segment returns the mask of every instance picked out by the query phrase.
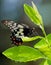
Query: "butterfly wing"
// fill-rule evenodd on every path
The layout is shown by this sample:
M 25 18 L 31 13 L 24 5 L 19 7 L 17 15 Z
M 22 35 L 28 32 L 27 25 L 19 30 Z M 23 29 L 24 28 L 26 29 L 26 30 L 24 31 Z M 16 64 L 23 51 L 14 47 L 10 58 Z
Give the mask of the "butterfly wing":
M 21 25 L 22 24 L 18 24 L 16 27 L 11 30 L 11 39 L 14 44 L 17 45 L 17 46 L 22 44 L 23 42 L 21 38 L 27 36 L 27 37 L 31 35 L 32 34 L 31 31 L 32 31 L 29 27 Z
M 9 20 L 3 20 L 2 23 L 8 27 L 9 27 L 9 28 L 11 32 L 11 36 L 10 37 L 13 44 L 17 45 L 17 46 L 22 44 L 23 42 L 21 38 L 27 36 L 27 37 L 31 37 L 32 36 L 34 32 L 34 28 L 31 29 L 30 27 L 25 24 L 18 24 L 13 21 Z

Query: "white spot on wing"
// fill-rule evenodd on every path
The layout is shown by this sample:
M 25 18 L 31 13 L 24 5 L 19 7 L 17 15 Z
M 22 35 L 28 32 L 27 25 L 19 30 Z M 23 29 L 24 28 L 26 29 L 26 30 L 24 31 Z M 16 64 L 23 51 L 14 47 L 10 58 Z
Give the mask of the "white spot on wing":
M 18 27 L 19 28 L 23 28 L 23 26 L 19 24 Z

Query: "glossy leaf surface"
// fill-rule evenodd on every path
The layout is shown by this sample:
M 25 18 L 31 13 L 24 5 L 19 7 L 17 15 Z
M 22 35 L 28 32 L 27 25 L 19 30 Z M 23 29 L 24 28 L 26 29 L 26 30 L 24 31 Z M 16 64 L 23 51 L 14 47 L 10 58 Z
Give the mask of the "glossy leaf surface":
M 28 46 L 22 46 L 24 45 L 20 46 L 17 46 L 19 47 L 15 46 L 13 47 L 8 49 L 2 53 L 4 54 L 4 55 L 10 59 L 15 61 L 24 62 L 35 60 L 42 58 L 43 58 L 43 55 L 37 50 L 33 48 Z

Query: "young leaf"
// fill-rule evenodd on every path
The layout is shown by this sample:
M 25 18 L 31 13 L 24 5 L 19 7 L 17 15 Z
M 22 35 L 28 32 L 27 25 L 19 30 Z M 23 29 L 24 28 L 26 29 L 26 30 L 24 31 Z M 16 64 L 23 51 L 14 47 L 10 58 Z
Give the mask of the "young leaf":
M 30 6 L 26 4 L 24 4 L 24 9 L 25 13 L 26 13 L 33 23 L 36 23 L 34 24 L 41 26 L 39 25 L 43 25 L 42 18 L 37 9 L 34 3 L 32 2 L 33 7 Z
M 33 2 L 32 0 L 32 5 L 36 15 L 37 13 L 39 15 L 38 9 L 37 8 Z
M 22 46 L 24 45 L 20 46 L 17 46 L 19 47 L 15 46 L 13 47 L 8 49 L 2 53 L 4 54 L 4 55 L 10 59 L 15 61 L 24 62 L 35 60 L 39 59 L 44 57 L 38 50 L 28 46 Z
M 36 40 L 40 38 L 41 39 L 43 37 L 39 36 L 34 36 L 36 37 L 22 37 L 23 42 L 28 42 Z

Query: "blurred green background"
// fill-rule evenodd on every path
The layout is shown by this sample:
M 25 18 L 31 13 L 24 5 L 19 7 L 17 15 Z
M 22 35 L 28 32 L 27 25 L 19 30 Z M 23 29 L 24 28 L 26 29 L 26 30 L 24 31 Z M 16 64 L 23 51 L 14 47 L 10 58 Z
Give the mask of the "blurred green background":
M 10 43 L 11 43 L 10 39 L 9 38 L 10 34 L 10 30 L 6 28 L 1 24 L 1 20 L 6 20 L 4 19 L 13 20 L 17 22 L 24 23 L 25 23 L 29 25 L 30 27 L 34 27 L 34 25 L 26 15 L 24 12 L 23 6 L 25 2 L 26 3 L 30 5 L 31 5 L 31 1 L 33 1 L 36 5 L 39 11 L 42 16 L 45 27 L 46 33 L 48 33 L 46 34 L 51 33 L 51 0 L 0 0 L 0 65 L 38 65 L 41 60 L 41 59 L 36 61 L 36 62 L 31 61 L 33 62 L 21 63 L 15 62 L 11 60 L 8 59 L 1 54 L 3 51 L 12 46 Z M 31 42 L 31 44 L 27 43 L 25 44 L 28 45 L 33 46 L 33 43 L 35 42 Z M 38 32 L 41 34 L 41 33 L 39 30 Z M 36 27 L 36 26 L 35 25 L 35 27 Z M 38 28 L 37 27 L 37 29 L 38 29 Z M 16 50 L 16 52 L 17 52 L 17 51 Z

